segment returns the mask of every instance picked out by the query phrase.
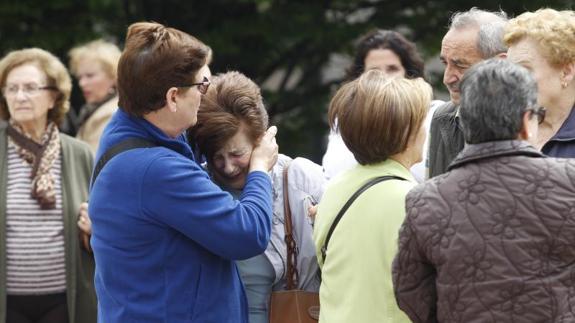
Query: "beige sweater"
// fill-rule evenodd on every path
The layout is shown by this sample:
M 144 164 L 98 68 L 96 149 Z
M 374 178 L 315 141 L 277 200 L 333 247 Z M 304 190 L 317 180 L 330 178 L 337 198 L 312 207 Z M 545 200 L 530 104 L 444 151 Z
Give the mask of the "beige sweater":
M 89 144 L 93 154 L 95 155 L 99 144 L 99 141 L 105 127 L 116 110 L 118 106 L 118 97 L 115 96 L 100 106 L 86 121 L 78 130 L 76 137 L 77 138 Z

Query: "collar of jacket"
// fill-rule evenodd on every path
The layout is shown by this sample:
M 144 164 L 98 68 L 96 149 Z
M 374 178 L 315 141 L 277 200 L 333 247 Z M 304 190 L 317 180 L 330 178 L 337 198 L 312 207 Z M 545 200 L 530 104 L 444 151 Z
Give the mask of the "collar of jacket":
M 448 101 L 438 107 L 437 111 L 443 111 L 443 113 L 439 113 L 438 116 L 443 119 L 455 120 L 459 118 L 459 106 L 454 104 L 452 101 Z
M 448 167 L 448 171 L 471 162 L 476 162 L 483 159 L 508 156 L 519 156 L 519 155 L 535 157 L 547 157 L 524 140 L 503 140 L 501 141 L 495 141 L 477 144 L 465 144 L 464 148 L 455 159 Z
M 559 130 L 557 132 L 549 141 L 568 141 L 575 140 L 575 105 L 571 110 L 567 118 L 563 123 Z
M 128 136 L 140 137 L 144 139 L 150 140 L 159 145 L 177 152 L 186 157 L 195 160 L 191 148 L 188 144 L 184 132 L 174 139 L 168 136 L 160 129 L 142 117 L 136 117 L 132 116 L 120 109 L 118 109 L 115 116 L 121 124 L 130 126 L 131 134 L 127 135 Z

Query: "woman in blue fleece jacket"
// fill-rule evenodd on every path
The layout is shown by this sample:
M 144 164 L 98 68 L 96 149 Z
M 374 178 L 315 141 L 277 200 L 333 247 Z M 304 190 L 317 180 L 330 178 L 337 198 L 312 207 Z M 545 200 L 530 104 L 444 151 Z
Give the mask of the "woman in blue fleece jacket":
M 152 148 L 135 148 L 121 153 L 109 160 L 95 180 L 91 191 L 89 212 L 93 223 L 92 245 L 96 261 L 95 285 L 98 297 L 98 322 L 248 322 L 246 298 L 234 260 L 250 258 L 265 251 L 270 237 L 272 189 L 268 171 L 276 161 L 275 126 L 267 131 L 252 155 L 251 166 L 244 191 L 239 201 L 217 187 L 195 160 L 182 132 L 194 124 L 201 97 L 209 85 L 207 64 L 211 53 L 209 47 L 186 33 L 154 23 L 136 23 L 129 27 L 124 50 L 118 68 L 119 109 L 104 131 L 96 157 L 98 161 L 106 151 L 128 138 L 144 139 L 154 144 Z

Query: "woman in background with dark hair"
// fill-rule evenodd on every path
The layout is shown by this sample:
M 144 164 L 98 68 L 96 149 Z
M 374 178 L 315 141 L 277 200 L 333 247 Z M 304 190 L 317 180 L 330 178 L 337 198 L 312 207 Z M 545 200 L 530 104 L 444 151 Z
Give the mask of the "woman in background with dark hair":
M 397 31 L 376 29 L 369 32 L 360 38 L 356 46 L 356 54 L 353 61 L 353 65 L 347 70 L 347 81 L 351 81 L 360 76 L 363 72 L 374 69 L 381 70 L 387 77 L 403 77 L 411 79 L 424 77 L 424 62 L 414 43 L 408 40 Z M 326 177 L 330 179 L 340 173 L 357 165 L 357 161 L 344 142 L 339 132 L 331 129 L 328 140 L 328 145 L 322 161 Z M 413 166 L 412 173 L 418 181 L 422 181 L 425 177 L 424 161 Z M 432 115 L 435 104 L 441 101 L 433 101 L 429 115 Z M 428 125 L 428 119 L 424 124 Z
M 416 45 L 397 32 L 390 30 L 375 29 L 362 36 L 359 40 L 356 47 L 356 54 L 354 58 L 353 64 L 347 71 L 347 80 L 351 81 L 355 79 L 365 71 L 372 69 L 377 69 L 381 70 L 387 75 L 392 76 L 396 75 L 412 79 L 413 78 L 424 77 L 424 62 L 417 50 Z

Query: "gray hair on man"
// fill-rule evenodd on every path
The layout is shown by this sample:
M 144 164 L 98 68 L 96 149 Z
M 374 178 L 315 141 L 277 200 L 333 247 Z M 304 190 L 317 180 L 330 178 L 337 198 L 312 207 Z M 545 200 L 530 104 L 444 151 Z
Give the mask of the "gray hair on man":
M 507 60 L 493 58 L 481 62 L 475 65 L 465 73 L 461 83 L 461 94 L 460 119 L 465 142 L 469 144 L 473 144 L 492 141 L 517 139 L 523 125 L 523 116 L 526 109 L 535 107 L 537 100 L 537 83 L 528 70 Z
M 490 58 L 507 51 L 507 47 L 504 42 L 503 38 L 508 20 L 507 14 L 503 11 L 494 12 L 486 11 L 474 7 L 469 10 L 464 12 L 457 12 L 452 15 L 450 19 L 449 29 L 463 29 L 471 27 L 478 27 L 479 29 L 477 48 L 484 59 Z

